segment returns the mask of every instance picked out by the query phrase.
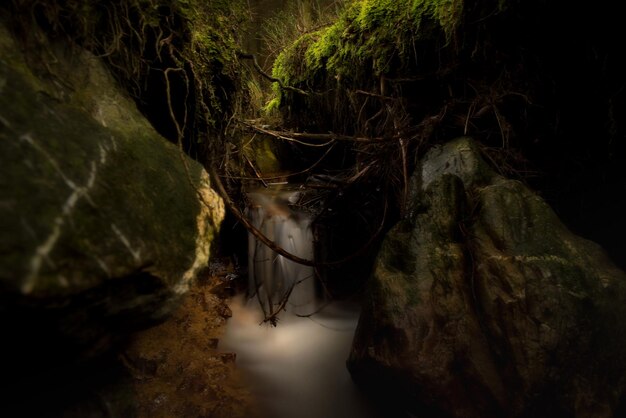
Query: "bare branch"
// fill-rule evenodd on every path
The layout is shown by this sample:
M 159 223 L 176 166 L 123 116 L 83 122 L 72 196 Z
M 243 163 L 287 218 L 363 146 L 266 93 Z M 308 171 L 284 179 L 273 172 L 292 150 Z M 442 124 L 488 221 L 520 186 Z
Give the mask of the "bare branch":
M 375 137 L 374 138 L 358 137 L 343 135 L 333 133 L 323 134 L 317 133 L 295 132 L 278 131 L 266 129 L 243 121 L 238 121 L 242 124 L 260 133 L 289 141 L 294 141 L 307 146 L 325 146 L 330 144 L 335 141 L 341 141 L 365 143 L 379 143 L 385 141 L 391 140 L 391 138 Z M 322 144 L 314 144 L 302 142 L 302 140 L 323 141 L 327 141 Z
M 366 96 L 371 97 L 377 98 L 384 101 L 396 101 L 401 100 L 397 97 L 386 96 L 361 90 L 356 90 L 355 93 L 358 94 Z
M 254 173 L 257 179 L 260 180 L 265 188 L 268 188 L 268 185 L 259 172 L 250 160 L 245 154 L 242 154 L 247 163 Z
M 278 83 L 281 89 L 294 92 L 302 95 L 309 96 L 309 93 L 300 89 L 290 86 L 286 86 L 280 79 L 273 77 L 265 72 L 259 64 L 257 59 L 255 55 L 243 52 L 239 52 L 238 56 L 244 59 L 248 59 L 252 60 L 255 68 L 262 76 L 272 82 Z
M 321 157 L 315 162 L 307 168 L 300 171 L 283 174 L 276 176 L 264 176 L 258 179 L 262 181 L 282 179 L 292 177 L 306 173 L 310 171 L 320 164 L 333 148 L 335 144 L 331 144 Z M 255 178 L 247 177 L 236 177 L 228 174 L 228 179 L 250 180 Z M 316 186 L 310 185 L 306 186 L 312 188 Z
M 310 266 L 314 266 L 315 262 L 311 260 L 301 258 L 291 253 L 280 247 L 268 238 L 251 223 L 241 212 L 236 206 L 228 194 L 223 184 L 214 167 L 210 166 L 209 169 L 212 181 L 216 186 L 226 205 L 231 212 L 243 226 L 260 241 L 274 251 L 288 259 L 299 264 Z

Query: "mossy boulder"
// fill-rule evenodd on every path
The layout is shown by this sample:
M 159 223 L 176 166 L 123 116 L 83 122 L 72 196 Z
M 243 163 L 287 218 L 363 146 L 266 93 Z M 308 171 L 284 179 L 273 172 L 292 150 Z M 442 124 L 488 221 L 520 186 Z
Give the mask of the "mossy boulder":
M 394 227 L 384 240 L 376 262 L 367 300 L 358 326 L 348 364 L 354 380 L 365 387 L 390 396 L 401 415 L 464 417 L 612 417 L 624 394 L 626 365 L 626 327 L 623 320 L 626 314 L 626 274 L 614 266 L 599 246 L 572 233 L 539 196 L 520 182 L 505 178 L 492 171 L 471 139 L 463 137 L 427 153 L 413 177 L 412 204 L 409 216 Z
M 56 42 L 45 44 L 49 58 L 47 72 L 32 71 L 17 43 L 4 25 L 0 25 L 0 321 L 3 331 L 3 349 L 10 354 L 2 359 L 3 376 L 10 376 L 13 371 L 27 380 L 29 373 L 54 365 L 103 353 L 116 341 L 138 327 L 160 320 L 166 316 L 207 263 L 213 239 L 224 216 L 223 202 L 211 188 L 207 172 L 157 133 L 137 109 L 135 103 L 121 91 L 101 61 L 83 49 Z
M 276 97 L 270 107 L 281 108 L 287 122 L 303 129 L 317 129 L 351 133 L 361 123 L 378 111 L 372 103 L 367 103 L 367 97 L 354 93 L 358 90 L 383 95 L 392 94 L 398 79 L 410 77 L 432 77 L 439 68 L 438 54 L 449 54 L 449 47 L 463 19 L 464 0 L 397 1 L 389 0 L 350 1 L 335 23 L 302 36 L 280 54 L 274 62 L 273 75 L 287 85 L 297 87 L 311 93 L 307 96 L 275 87 Z

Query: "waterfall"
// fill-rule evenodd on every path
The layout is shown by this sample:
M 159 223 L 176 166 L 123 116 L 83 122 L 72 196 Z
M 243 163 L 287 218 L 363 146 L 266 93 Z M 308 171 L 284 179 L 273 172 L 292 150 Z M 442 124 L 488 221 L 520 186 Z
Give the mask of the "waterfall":
M 315 274 L 313 267 L 301 265 L 277 253 L 256 239 L 253 234 L 249 233 L 248 240 L 248 274 L 249 278 L 248 297 L 257 299 L 266 313 L 272 313 L 278 310 L 282 302 L 286 299 L 285 310 L 294 314 L 305 315 L 314 311 L 317 299 L 316 295 Z M 304 259 L 313 260 L 313 236 L 311 228 L 312 219 L 308 213 L 294 210 L 292 204 L 297 201 L 300 192 L 296 190 L 263 189 L 249 192 L 247 195 L 251 203 L 247 210 L 247 215 L 253 225 L 278 246 L 290 253 Z
M 220 350 L 236 353 L 236 362 L 258 406 L 259 417 L 266 418 L 381 418 L 357 389 L 345 366 L 360 311 L 358 303 L 347 301 L 327 301 L 323 304 L 316 294 L 316 282 L 313 268 L 295 263 L 275 253 L 249 233 L 248 237 L 249 255 L 249 279 L 247 295 L 238 295 L 229 302 L 232 314 L 219 345 Z M 312 219 L 309 213 L 297 210 L 299 200 L 304 197 L 299 190 L 270 188 L 248 192 L 249 205 L 246 215 L 260 231 L 279 246 L 291 253 L 305 259 L 313 259 L 313 234 L 311 228 Z M 273 327 L 261 322 L 268 312 L 276 312 L 288 293 L 289 298 L 285 306 L 286 312 L 281 312 L 279 326 Z M 297 316 L 313 314 L 306 317 Z

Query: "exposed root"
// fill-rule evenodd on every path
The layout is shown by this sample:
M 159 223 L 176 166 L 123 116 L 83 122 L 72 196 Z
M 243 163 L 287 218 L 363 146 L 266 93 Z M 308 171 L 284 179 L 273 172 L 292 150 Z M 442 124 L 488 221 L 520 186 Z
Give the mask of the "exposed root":
M 354 142 L 363 143 L 378 143 L 391 140 L 390 138 L 384 138 L 380 137 L 372 138 L 353 136 L 343 135 L 332 133 L 325 134 L 319 133 L 292 132 L 286 131 L 279 131 L 266 129 L 240 120 L 240 123 L 257 132 L 283 140 L 295 142 L 305 146 L 316 147 L 322 147 L 330 145 L 336 141 Z M 304 142 L 304 139 L 323 143 L 316 143 Z
M 254 67 L 258 73 L 268 80 L 272 82 L 278 83 L 281 89 L 299 94 L 305 96 L 309 96 L 310 93 L 300 89 L 290 86 L 285 85 L 280 79 L 273 77 L 265 72 L 259 64 L 256 55 L 242 52 L 239 52 L 238 55 L 240 58 L 252 60 Z
M 308 266 L 315 266 L 315 261 L 304 259 L 289 252 L 277 245 L 260 231 L 244 216 L 230 197 L 214 167 L 210 167 L 209 171 L 213 183 L 217 188 L 227 207 L 240 223 L 261 242 L 267 246 L 275 252 L 296 263 Z

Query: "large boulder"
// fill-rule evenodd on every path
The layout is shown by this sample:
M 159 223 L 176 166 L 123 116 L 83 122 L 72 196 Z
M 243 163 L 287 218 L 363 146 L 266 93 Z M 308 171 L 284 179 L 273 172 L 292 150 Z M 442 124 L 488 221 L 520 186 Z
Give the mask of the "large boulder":
M 484 160 L 472 139 L 461 138 L 429 151 L 413 176 L 413 206 L 408 217 L 393 228 L 382 245 L 348 362 L 353 378 L 367 389 L 392 396 L 388 406 L 398 408 L 398 417 L 407 412 L 421 417 L 436 416 L 472 418 L 507 417 L 612 417 L 624 393 L 626 362 L 626 274 L 615 267 L 599 246 L 570 232 L 546 202 L 519 181 L 509 180 L 495 173 Z
M 44 368 L 80 358 L 91 358 L 108 350 L 113 342 L 130 331 L 162 319 L 173 309 L 190 284 L 207 264 L 212 242 L 224 215 L 223 202 L 211 188 L 207 172 L 157 133 L 117 85 L 98 58 L 78 48 L 59 43 L 46 43 L 25 46 L 15 41 L 8 30 L 0 23 L 0 320 L 4 355 L 0 365 L 3 375 L 27 376 Z

